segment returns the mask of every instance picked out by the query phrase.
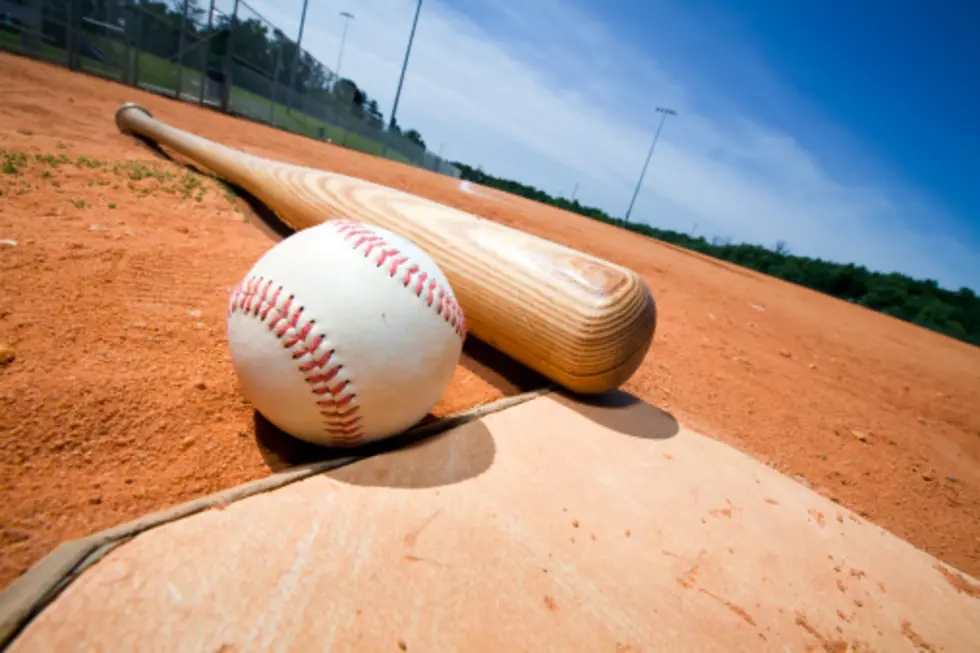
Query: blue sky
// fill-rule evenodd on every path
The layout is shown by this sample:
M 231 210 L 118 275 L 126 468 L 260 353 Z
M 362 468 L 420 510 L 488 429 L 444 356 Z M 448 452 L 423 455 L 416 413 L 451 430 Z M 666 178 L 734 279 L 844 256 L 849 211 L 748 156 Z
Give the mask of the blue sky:
M 578 199 L 620 217 L 625 210 L 656 125 L 655 106 L 665 105 L 679 112 L 665 126 L 632 218 L 661 227 L 767 245 L 784 240 L 793 252 L 935 279 L 944 287 L 980 289 L 980 202 L 975 181 L 980 165 L 980 91 L 976 82 L 980 43 L 972 33 L 980 22 L 980 3 L 961 0 L 933 3 L 876 0 L 805 2 L 694 0 L 631 2 L 624 0 L 425 0 L 397 117 L 401 126 L 418 128 L 433 150 L 443 146 L 446 156 L 567 196 L 578 183 Z M 304 45 L 331 68 L 337 59 L 342 10 L 353 12 L 341 69 L 377 100 L 388 116 L 415 6 L 414 0 L 315 0 L 310 3 Z M 250 0 L 257 9 L 289 33 L 296 33 L 301 0 Z

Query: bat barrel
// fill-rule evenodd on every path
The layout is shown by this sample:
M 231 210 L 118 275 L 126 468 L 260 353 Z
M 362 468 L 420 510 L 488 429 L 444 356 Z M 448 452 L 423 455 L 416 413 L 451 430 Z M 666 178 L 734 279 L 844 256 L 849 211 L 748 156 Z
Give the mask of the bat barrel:
M 412 194 L 356 178 L 258 157 L 164 124 L 138 104 L 125 103 L 116 110 L 115 122 L 122 133 L 138 135 L 170 148 L 258 198 L 285 223 L 296 231 L 339 217 L 363 220 L 394 232 L 410 240 L 431 256 L 445 273 L 464 312 L 468 329 L 473 335 L 568 390 L 587 395 L 617 388 L 629 379 L 643 361 L 653 340 L 657 317 L 654 299 L 644 279 L 633 271 L 603 259 Z

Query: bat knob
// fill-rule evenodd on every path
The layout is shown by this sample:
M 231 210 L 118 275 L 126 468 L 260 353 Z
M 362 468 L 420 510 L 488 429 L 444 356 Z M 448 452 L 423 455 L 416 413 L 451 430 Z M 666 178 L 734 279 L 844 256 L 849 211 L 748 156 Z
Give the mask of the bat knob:
M 115 122 L 120 131 L 127 134 L 131 132 L 123 124 L 120 119 L 124 111 L 131 109 L 135 109 L 144 113 L 151 118 L 152 114 L 145 108 L 135 103 L 129 102 L 119 106 L 115 112 Z

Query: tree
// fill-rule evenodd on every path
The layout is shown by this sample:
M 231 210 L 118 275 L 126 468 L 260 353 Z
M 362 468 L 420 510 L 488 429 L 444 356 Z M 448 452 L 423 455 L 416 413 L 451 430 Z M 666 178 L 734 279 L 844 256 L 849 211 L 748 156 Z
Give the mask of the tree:
M 365 117 L 365 110 L 364 106 L 367 100 L 367 94 L 362 90 L 355 86 L 355 90 L 353 100 L 354 113 L 359 117 Z
M 355 97 L 359 90 L 356 84 L 347 78 L 343 78 L 334 83 L 332 90 L 334 96 L 339 104 L 348 107 L 354 106 Z
M 263 23 L 253 17 L 245 21 L 240 22 L 234 33 L 233 45 L 235 58 L 246 65 L 256 70 L 265 72 L 270 76 L 274 74 L 275 52 L 268 37 L 268 27 Z
M 404 136 L 408 139 L 414 142 L 424 149 L 426 145 L 420 133 L 415 129 L 409 129 L 408 131 L 404 132 Z
M 372 126 L 380 129 L 384 124 L 383 115 L 379 109 L 377 101 L 371 98 L 365 105 L 366 118 L 369 123 Z

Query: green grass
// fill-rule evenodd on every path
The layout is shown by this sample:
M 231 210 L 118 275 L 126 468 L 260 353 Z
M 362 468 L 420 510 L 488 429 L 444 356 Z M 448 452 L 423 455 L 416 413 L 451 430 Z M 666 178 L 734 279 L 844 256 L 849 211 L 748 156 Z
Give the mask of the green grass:
M 67 53 L 64 49 L 53 46 L 47 43 L 42 42 L 40 52 L 36 54 L 41 58 L 58 64 L 67 65 Z M 12 33 L 6 30 L 0 29 L 0 48 L 6 49 L 16 52 L 23 52 L 21 45 L 21 39 L 19 34 Z
M 331 124 L 295 110 L 289 112 L 285 105 L 239 87 L 232 87 L 231 108 L 266 121 L 271 121 L 275 126 L 285 130 L 318 139 L 319 128 L 324 130 L 324 137 L 329 139 L 335 144 L 380 157 L 383 150 L 383 143 L 366 137 L 337 125 Z M 394 149 L 389 149 L 386 157 L 409 165 L 415 165 L 410 159 Z M 275 106 L 274 115 L 271 109 Z
M 15 175 L 20 174 L 23 169 L 28 165 L 29 161 L 27 156 L 24 152 L 2 150 L 3 159 L 2 170 L 3 174 Z
M 39 162 L 44 163 L 51 167 L 56 168 L 63 164 L 72 162 L 66 155 L 62 154 L 59 157 L 52 154 L 35 154 L 35 160 Z
M 73 159 L 64 154 L 37 153 L 32 156 L 23 151 L 0 148 L 0 173 L 13 176 L 10 182 L 10 191 L 17 195 L 22 195 L 39 188 L 23 177 L 24 173 L 40 173 L 39 177 L 55 188 L 60 189 L 62 183 L 55 177 L 66 164 L 93 172 L 76 181 L 86 187 L 110 186 L 117 191 L 121 185 L 115 180 L 125 180 L 126 186 L 139 197 L 149 196 L 158 191 L 182 199 L 202 202 L 209 190 L 224 194 L 228 199 L 228 188 L 217 177 L 188 170 L 173 170 L 157 161 L 142 162 L 136 161 L 110 162 L 81 154 Z M 68 200 L 79 209 L 88 205 L 84 200 Z M 150 179 L 157 183 L 140 183 Z M 108 208 L 116 208 L 116 204 L 110 204 Z M 233 197 L 230 202 L 235 205 Z
M 86 167 L 94 169 L 100 168 L 103 164 L 103 162 L 96 159 L 91 158 L 84 156 L 79 156 L 75 162 L 75 166 L 78 168 Z

